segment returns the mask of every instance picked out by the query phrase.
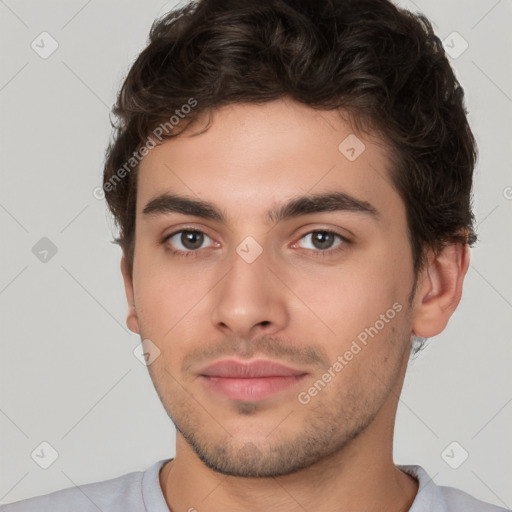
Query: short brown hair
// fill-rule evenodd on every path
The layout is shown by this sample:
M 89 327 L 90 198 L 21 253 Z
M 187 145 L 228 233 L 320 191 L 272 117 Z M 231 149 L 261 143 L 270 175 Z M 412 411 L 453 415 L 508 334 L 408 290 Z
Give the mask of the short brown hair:
M 121 245 L 131 270 L 133 263 L 138 162 L 132 159 L 147 142 L 151 133 L 164 123 L 168 127 L 161 140 L 179 135 L 199 115 L 225 105 L 239 102 L 262 103 L 286 96 L 316 109 L 347 111 L 359 124 L 379 133 L 389 146 L 394 159 L 391 179 L 406 206 L 408 230 L 416 276 L 424 261 L 424 250 L 428 247 L 438 250 L 448 243 L 474 243 L 476 239 L 471 202 L 473 172 L 477 156 L 476 144 L 467 120 L 462 89 L 455 77 L 440 41 L 426 17 L 396 7 L 388 0 L 198 0 L 167 14 L 153 23 L 148 44 L 133 64 L 120 90 L 114 110 L 117 117 L 113 139 L 107 150 L 103 185 L 107 202 L 119 229 L 119 237 L 114 240 Z M 175 126 L 169 126 L 169 119 L 193 99 L 195 105 Z

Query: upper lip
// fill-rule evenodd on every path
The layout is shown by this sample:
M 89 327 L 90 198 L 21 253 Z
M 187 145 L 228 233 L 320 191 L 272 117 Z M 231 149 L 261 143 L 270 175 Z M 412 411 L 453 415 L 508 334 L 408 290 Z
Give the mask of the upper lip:
M 298 376 L 306 374 L 307 372 L 295 369 L 273 361 L 267 360 L 256 360 L 249 362 L 242 362 L 232 359 L 224 359 L 211 364 L 204 368 L 198 374 L 202 376 L 230 378 L 260 378 L 269 377 L 292 376 Z

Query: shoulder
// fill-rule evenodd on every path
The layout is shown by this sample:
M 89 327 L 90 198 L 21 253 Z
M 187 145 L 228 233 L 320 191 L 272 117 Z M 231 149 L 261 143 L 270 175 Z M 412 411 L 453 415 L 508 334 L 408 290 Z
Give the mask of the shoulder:
M 144 510 L 141 489 L 141 483 L 144 472 L 133 472 L 109 480 L 70 487 L 44 495 L 30 498 L 10 504 L 0 506 L 0 512 L 67 512 L 71 510 L 83 512 L 97 512 L 101 510 L 119 511 Z
M 417 479 L 419 483 L 418 492 L 409 512 L 510 512 L 509 509 L 503 508 L 480 500 L 462 490 L 446 486 L 438 486 L 423 468 L 417 465 L 397 465 L 398 468 Z
M 458 489 L 452 487 L 440 486 L 439 488 L 442 501 L 448 506 L 447 510 L 470 512 L 507 512 L 507 509 L 482 501 L 467 493 Z

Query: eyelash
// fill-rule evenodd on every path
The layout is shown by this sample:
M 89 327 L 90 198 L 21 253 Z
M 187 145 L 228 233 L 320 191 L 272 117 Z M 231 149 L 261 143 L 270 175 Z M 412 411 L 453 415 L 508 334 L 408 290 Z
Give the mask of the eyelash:
M 306 236 L 315 233 L 324 233 L 333 235 L 341 239 L 342 243 L 337 246 L 334 249 L 318 250 L 307 249 L 313 251 L 314 257 L 326 257 L 335 255 L 346 249 L 346 245 L 353 243 L 345 237 L 334 231 L 325 229 L 316 229 L 303 234 L 299 239 L 300 240 Z M 209 236 L 205 233 L 196 229 L 188 229 L 184 228 L 174 232 L 164 237 L 162 244 L 166 245 L 166 250 L 173 254 L 181 257 L 190 258 L 197 257 L 200 249 L 184 251 L 175 249 L 167 245 L 167 241 L 177 234 L 185 232 L 203 234 Z

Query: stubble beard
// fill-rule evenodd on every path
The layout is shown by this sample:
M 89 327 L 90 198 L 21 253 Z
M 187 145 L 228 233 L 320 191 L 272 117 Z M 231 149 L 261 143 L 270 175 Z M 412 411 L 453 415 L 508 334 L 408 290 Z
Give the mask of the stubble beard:
M 331 398 L 327 400 L 329 394 L 322 390 L 309 405 L 290 404 L 291 412 L 283 409 L 282 418 L 276 418 L 275 425 L 289 415 L 280 427 L 269 426 L 269 433 L 259 436 L 259 441 L 241 441 L 232 436 L 222 424 L 222 418 L 207 410 L 209 404 L 200 404 L 179 386 L 162 393 L 160 384 L 166 380 L 151 378 L 164 407 L 177 429 L 198 457 L 209 468 L 223 475 L 251 478 L 269 478 L 291 474 L 310 467 L 322 461 L 334 458 L 365 430 L 374 420 L 387 398 L 399 375 L 402 362 L 396 358 L 394 367 L 387 375 L 387 382 L 370 374 L 365 379 L 373 385 L 367 388 L 354 381 L 350 391 L 341 387 L 331 389 Z M 261 409 L 259 403 L 234 402 L 230 413 L 245 417 L 250 421 L 251 416 L 256 416 Z

